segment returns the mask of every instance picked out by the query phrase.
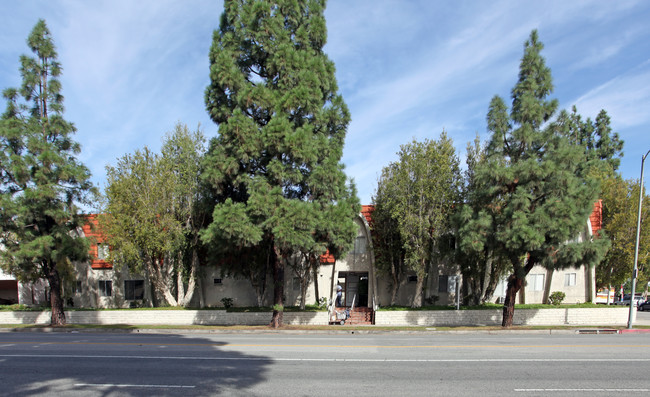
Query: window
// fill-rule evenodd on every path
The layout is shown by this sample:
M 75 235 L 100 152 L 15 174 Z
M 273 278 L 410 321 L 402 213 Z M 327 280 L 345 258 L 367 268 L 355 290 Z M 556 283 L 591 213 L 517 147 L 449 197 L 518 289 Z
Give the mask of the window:
M 412 276 L 407 276 L 407 280 L 409 283 L 413 283 L 417 282 L 417 275 L 410 275 Z
M 214 282 L 214 285 L 221 285 L 222 283 L 222 279 L 220 278 L 215 278 L 213 282 Z
M 365 236 L 358 236 L 360 237 L 356 237 L 354 245 L 354 254 L 365 254 L 366 252 L 366 247 L 367 245 Z
M 99 280 L 98 283 L 99 295 L 109 297 L 107 296 L 112 296 L 112 281 L 110 280 Z
M 293 290 L 299 291 L 300 289 L 301 291 L 301 286 L 300 279 L 299 277 L 293 277 L 292 284 Z
M 82 285 L 81 281 L 74 281 L 72 284 L 72 293 L 75 294 L 80 294 L 82 291 Z
M 124 285 L 124 290 L 125 300 L 140 300 L 144 299 L 144 280 L 125 280 Z
M 98 243 L 97 246 L 97 259 L 102 260 L 107 260 L 109 255 L 109 245 L 104 243 Z
M 438 292 L 442 292 L 446 293 L 448 292 L 449 280 L 449 276 L 447 275 L 440 275 L 439 278 L 438 288 Z
M 528 284 L 531 290 L 534 291 L 543 291 L 544 289 L 544 283 L 545 275 L 543 274 L 532 274 L 528 276 Z
M 576 284 L 576 273 L 569 273 L 565 274 L 565 286 L 575 286 Z

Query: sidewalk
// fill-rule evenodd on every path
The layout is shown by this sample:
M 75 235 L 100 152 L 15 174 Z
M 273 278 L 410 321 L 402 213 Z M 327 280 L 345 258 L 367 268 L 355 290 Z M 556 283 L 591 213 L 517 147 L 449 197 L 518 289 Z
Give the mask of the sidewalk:
M 342 327 L 332 326 L 326 329 L 314 329 L 307 327 L 285 327 L 278 329 L 274 329 L 266 327 L 212 327 L 198 328 L 194 327 L 152 328 L 140 327 L 133 325 L 123 325 L 119 327 L 101 326 L 89 327 L 69 325 L 62 327 L 36 326 L 20 327 L 0 326 L 0 333 L 8 332 L 71 333 L 131 333 L 154 334 L 232 334 L 236 333 L 255 334 L 323 334 L 327 335 L 372 334 L 408 334 L 412 335 L 435 334 L 495 335 L 502 334 L 562 335 L 577 334 L 611 334 L 650 333 L 650 328 L 643 328 L 627 329 L 619 327 L 614 328 L 604 327 L 592 327 L 542 328 L 531 329 L 514 327 L 509 329 L 500 329 L 492 327 L 458 327 L 458 329 L 444 329 L 413 327 L 403 327 L 399 329 L 384 329 L 372 326 L 356 327 Z

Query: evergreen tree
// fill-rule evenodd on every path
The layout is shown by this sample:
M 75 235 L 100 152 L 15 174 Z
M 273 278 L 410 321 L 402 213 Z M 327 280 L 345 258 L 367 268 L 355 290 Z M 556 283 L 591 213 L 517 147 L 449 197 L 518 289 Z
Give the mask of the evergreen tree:
M 268 244 L 273 250 L 270 258 L 274 281 L 274 310 L 271 325 L 277 328 L 282 322 L 285 265 L 292 255 L 300 253 L 324 254 L 327 249 L 337 257 L 349 249 L 355 234 L 354 216 L 360 211 L 355 191 L 349 187 L 340 160 L 350 115 L 342 98 L 338 93 L 333 64 L 322 50 L 326 40 L 326 26 L 324 16 L 325 0 L 225 0 L 219 31 L 215 31 L 210 52 L 210 84 L 206 90 L 206 106 L 212 120 L 219 125 L 219 136 L 212 141 L 206 160 L 206 180 L 213 186 L 216 199 L 212 224 L 204 230 L 203 239 L 223 248 L 222 255 L 229 256 L 229 247 L 236 249 Z
M 577 109 L 574 105 L 571 112 L 561 111 L 553 125 L 562 134 L 568 137 L 569 141 L 584 148 L 585 152 L 585 160 L 581 171 L 586 175 L 600 179 L 610 177 L 617 171 L 620 164 L 620 159 L 623 155 L 622 151 L 624 142 L 620 138 L 618 133 L 612 132 L 609 116 L 605 110 L 601 110 L 595 120 L 587 119 L 583 121 L 581 115 L 577 113 Z
M 598 182 L 587 176 L 584 165 L 587 159 L 585 146 L 575 142 L 564 130 L 549 122 L 557 108 L 557 101 L 546 99 L 553 89 L 550 69 L 546 65 L 541 53 L 543 46 L 539 40 L 537 32 L 533 31 L 525 44 L 524 54 L 520 64 L 519 79 L 512 91 L 512 106 L 509 114 L 505 103 L 498 95 L 492 99 L 487 118 L 488 128 L 492 135 L 488 144 L 486 163 L 477 170 L 476 177 L 478 182 L 477 201 L 486 205 L 472 209 L 473 215 L 467 217 L 469 229 L 486 230 L 480 234 L 468 234 L 464 237 L 477 239 L 473 244 L 484 244 L 495 255 L 508 262 L 511 273 L 508 279 L 502 326 L 507 327 L 512 325 L 516 295 L 524 285 L 526 277 L 534 265 L 541 265 L 551 270 L 584 265 L 590 266 L 601 261 L 609 242 L 605 239 L 581 241 L 577 238 L 584 229 L 598 194 Z
M 485 145 L 481 144 L 478 135 L 474 141 L 473 145 L 468 143 L 466 160 L 467 168 L 464 175 L 463 200 L 464 205 L 458 206 L 452 218 L 453 225 L 457 238 L 457 243 L 453 251 L 454 263 L 459 264 L 463 279 L 463 283 L 466 288 L 466 293 L 469 303 L 479 305 L 490 301 L 498 283 L 507 271 L 507 262 L 494 254 L 492 241 L 487 241 L 493 239 L 491 224 L 483 217 L 482 210 L 490 203 L 483 201 L 486 197 L 478 193 L 487 187 L 480 186 L 476 174 L 478 169 L 487 162 Z
M 95 193 L 90 181 L 90 172 L 76 159 L 81 147 L 72 138 L 76 130 L 73 124 L 63 118 L 63 99 L 59 78 L 61 69 L 51 34 L 44 20 L 39 20 L 27 39 L 27 44 L 36 57 L 20 56 L 20 70 L 23 81 L 19 89 L 6 89 L 3 93 L 8 102 L 0 124 L 0 198 L 0 254 L 3 268 L 23 281 L 35 281 L 44 277 L 48 282 L 52 310 L 51 321 L 52 325 L 62 325 L 66 323 L 61 292 L 61 274 L 68 271 L 72 261 L 88 260 L 90 244 L 76 232 L 85 222 L 77 205 L 90 205 L 90 194 Z

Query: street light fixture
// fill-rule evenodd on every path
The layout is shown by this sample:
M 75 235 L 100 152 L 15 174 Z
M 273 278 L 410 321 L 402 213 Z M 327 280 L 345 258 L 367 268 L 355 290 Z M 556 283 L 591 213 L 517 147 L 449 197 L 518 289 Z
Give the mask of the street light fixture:
M 637 220 L 636 239 L 635 245 L 634 266 L 632 276 L 632 286 L 630 300 L 630 308 L 628 322 L 628 329 L 631 329 L 633 326 L 635 311 L 634 303 L 636 280 L 638 269 L 638 256 L 640 236 L 640 227 L 641 221 L 643 193 L 644 173 L 644 162 L 646 158 L 650 153 L 650 149 L 645 155 L 642 156 L 641 169 L 641 175 L 639 185 L 638 216 Z

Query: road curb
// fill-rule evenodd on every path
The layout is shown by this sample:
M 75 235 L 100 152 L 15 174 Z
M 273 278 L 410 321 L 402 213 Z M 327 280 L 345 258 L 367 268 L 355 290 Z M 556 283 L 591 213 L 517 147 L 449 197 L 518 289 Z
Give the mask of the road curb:
M 615 334 L 638 333 L 650 333 L 650 329 L 632 329 L 596 328 L 582 329 L 578 328 L 560 329 L 524 329 L 484 330 L 480 329 L 470 330 L 438 330 L 434 328 L 429 328 L 425 330 L 374 330 L 370 329 L 356 330 L 346 330 L 342 329 L 322 330 L 280 329 L 253 329 L 249 330 L 235 329 L 208 329 L 174 328 L 165 329 L 147 328 L 130 329 L 114 328 L 78 328 L 54 327 L 22 328 L 0 327 L 0 333 L 18 332 L 47 333 L 108 333 L 131 334 L 292 334 L 299 335 L 303 334 L 326 335 L 361 335 L 384 334 L 413 335 L 442 335 L 446 334 L 467 335 L 560 335 L 583 334 Z
M 650 329 L 622 329 L 618 331 L 621 334 L 632 333 L 636 334 L 641 333 L 650 333 Z

